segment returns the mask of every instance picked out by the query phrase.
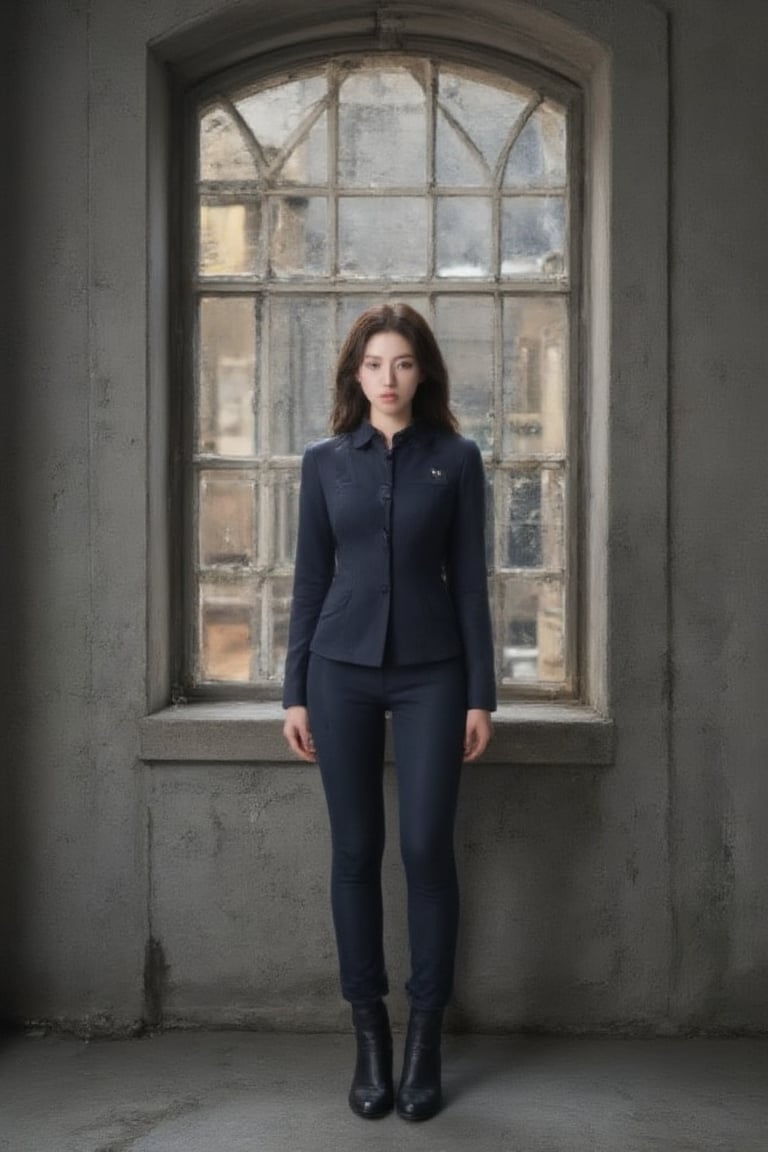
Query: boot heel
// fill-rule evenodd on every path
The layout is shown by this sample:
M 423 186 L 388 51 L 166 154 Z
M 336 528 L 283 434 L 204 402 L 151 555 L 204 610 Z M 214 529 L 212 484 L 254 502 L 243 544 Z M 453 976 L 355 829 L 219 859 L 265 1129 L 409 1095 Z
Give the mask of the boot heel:
M 387 1009 L 382 1000 L 371 1005 L 353 1006 L 353 1021 L 355 1029 L 357 1046 L 357 1060 L 348 1099 L 351 1110 L 357 1115 L 366 1119 L 378 1119 L 388 1114 L 393 1109 L 394 1097 L 392 1062 L 392 1039 Z
M 405 1047 L 403 1070 L 397 1093 L 396 1106 L 399 1117 L 411 1121 L 422 1121 L 433 1117 L 442 1108 L 441 1067 L 441 1045 L 442 1011 L 411 1010 Z

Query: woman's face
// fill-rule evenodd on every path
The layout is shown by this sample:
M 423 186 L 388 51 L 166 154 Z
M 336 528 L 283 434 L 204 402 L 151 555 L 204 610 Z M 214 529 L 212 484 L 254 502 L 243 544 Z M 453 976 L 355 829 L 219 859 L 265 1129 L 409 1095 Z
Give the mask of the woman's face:
M 422 375 L 409 341 L 396 332 L 387 331 L 375 334 L 368 341 L 365 347 L 362 362 L 358 370 L 357 379 L 370 406 L 370 421 L 375 425 L 382 420 L 388 425 L 405 426 L 412 419 L 412 402 Z

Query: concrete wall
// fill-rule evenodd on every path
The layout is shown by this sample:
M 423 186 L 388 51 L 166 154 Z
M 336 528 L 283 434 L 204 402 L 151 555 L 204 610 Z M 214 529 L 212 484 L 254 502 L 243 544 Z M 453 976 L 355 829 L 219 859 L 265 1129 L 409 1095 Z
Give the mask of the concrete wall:
M 331 1028 L 347 1019 L 338 999 L 328 909 L 325 819 L 316 771 L 282 764 L 142 764 L 137 723 L 162 697 L 162 643 L 154 654 L 161 591 L 147 604 L 147 579 L 157 580 L 151 545 L 164 502 L 150 469 L 157 397 L 147 386 L 147 258 L 162 259 L 147 239 L 147 43 L 161 40 L 190 61 L 260 5 L 177 0 L 155 3 L 30 0 L 18 8 L 15 263 L 14 310 L 20 341 L 2 348 L 10 417 L 2 466 L 12 568 L 4 574 L 7 601 L 5 785 L 10 802 L 4 855 L 8 940 L 5 1016 L 56 1019 L 108 1030 L 134 1027 L 142 1019 Z M 484 765 L 466 773 L 458 833 L 464 915 L 453 1023 L 459 1027 L 658 1030 L 768 1027 L 767 841 L 761 830 L 766 794 L 768 646 L 762 637 L 768 484 L 758 437 L 768 414 L 764 247 L 768 168 L 758 146 L 768 86 L 761 49 L 768 34 L 768 12 L 759 0 L 670 0 L 669 399 L 660 378 L 651 412 L 627 373 L 611 378 L 613 518 L 607 546 L 611 572 L 609 705 L 618 730 L 612 767 Z M 637 1 L 553 0 L 530 9 L 552 10 L 615 48 L 640 15 L 666 34 L 665 9 Z M 636 336 L 655 304 L 632 290 L 631 268 L 620 276 L 612 323 L 639 375 L 657 373 L 658 346 Z M 385 862 L 395 1013 L 401 1016 L 405 950 L 402 883 L 392 842 Z M 631 233 L 632 204 L 613 205 L 626 248 L 640 263 L 650 238 Z M 634 483 L 643 460 L 661 457 L 660 477 Z M 614 142 L 614 159 L 653 143 L 639 139 Z M 632 58 L 625 52 L 623 84 L 632 85 Z
M 768 329 L 764 323 L 767 274 L 759 238 L 768 235 L 768 165 L 755 145 L 757 108 L 766 95 L 765 51 L 768 11 L 760 4 L 731 5 L 686 3 L 673 23 L 674 97 L 674 155 L 671 324 L 671 501 L 673 690 L 674 700 L 669 836 L 676 929 L 672 962 L 676 1010 L 681 1019 L 704 1023 L 736 1020 L 764 1027 L 768 1008 L 768 919 L 766 815 L 768 811 L 768 724 L 765 702 L 768 667 L 764 587 L 768 564 L 768 483 L 764 461 L 768 397 L 765 380 Z
M 5 415 L 0 424 L 0 458 L 6 460 L 13 442 L 13 405 L 11 389 L 14 355 L 13 281 L 16 265 L 13 244 L 14 231 L 12 224 L 15 207 L 10 180 L 0 180 L 0 264 L 4 270 L 0 288 L 0 368 Z M 0 1004 L 5 1008 L 12 964 L 10 932 L 4 930 L 11 920 L 11 861 L 9 852 L 12 800 L 10 780 L 4 764 L 0 774 L 0 991 Z M 0 11 L 0 148 L 7 162 L 12 158 L 14 137 L 11 98 L 14 85 L 13 52 L 15 10 L 7 4 Z M 0 564 L 0 651 L 7 654 L 11 651 L 14 586 L 11 563 Z M 12 524 L 11 488 L 4 472 L 0 487 L 0 538 L 8 548 L 11 540 Z M 11 679 L 10 660 L 6 657 L 0 664 L 0 699 L 7 701 Z

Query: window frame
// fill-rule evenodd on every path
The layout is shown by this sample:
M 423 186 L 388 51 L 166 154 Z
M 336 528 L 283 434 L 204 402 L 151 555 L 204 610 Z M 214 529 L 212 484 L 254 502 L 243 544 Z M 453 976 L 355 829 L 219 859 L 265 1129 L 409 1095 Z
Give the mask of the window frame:
M 570 685 L 548 688 L 546 682 L 497 683 L 500 706 L 529 702 L 572 704 L 586 704 L 582 666 L 584 629 L 583 544 L 584 499 L 582 457 L 586 440 L 584 432 L 584 253 L 587 240 L 584 206 L 585 155 L 585 95 L 581 85 L 537 64 L 508 53 L 483 51 L 432 37 L 428 45 L 376 49 L 370 46 L 332 52 L 311 50 L 279 64 L 270 56 L 256 57 L 209 76 L 185 90 L 178 105 L 183 129 L 178 157 L 175 220 L 180 274 L 173 329 L 179 334 L 175 390 L 180 438 L 171 448 L 175 502 L 174 520 L 181 524 L 181 545 L 173 550 L 172 579 L 172 701 L 273 702 L 280 698 L 281 684 L 227 682 L 195 684 L 192 676 L 195 660 L 196 587 L 192 565 L 197 546 L 193 464 L 197 345 L 196 304 L 203 294 L 196 288 L 198 115 L 200 106 L 217 94 L 264 81 L 282 80 L 332 61 L 340 65 L 378 58 L 392 62 L 406 58 L 428 59 L 439 64 L 463 66 L 521 84 L 562 105 L 567 110 L 568 252 L 567 316 L 569 321 L 568 366 L 564 412 L 567 431 L 563 470 L 566 481 L 564 519 L 566 668 L 570 670 Z M 318 293 L 387 297 L 460 293 L 506 298 L 518 294 L 516 282 L 497 277 L 397 282 L 367 279 L 354 282 L 329 278 L 317 282 Z M 249 295 L 309 291 L 307 284 L 266 280 L 245 289 Z M 530 293 L 530 284 L 522 282 L 519 295 Z M 539 291 L 545 296 L 549 285 L 541 284 Z M 499 613 L 494 610 L 494 636 Z
M 122 175 L 123 198 L 95 200 L 93 241 L 111 255 L 106 266 L 132 292 L 95 292 L 92 323 L 122 335 L 99 350 L 100 368 L 133 396 L 137 370 L 144 383 L 145 439 L 136 438 L 135 450 L 148 477 L 134 522 L 142 556 L 141 575 L 130 573 L 120 624 L 135 634 L 135 613 L 143 609 L 147 625 L 127 654 L 144 668 L 145 714 L 138 727 L 138 756 L 148 765 L 278 764 L 286 760 L 281 712 L 275 704 L 172 701 L 178 638 L 174 634 L 172 564 L 179 531 L 169 512 L 175 497 L 170 429 L 178 423 L 178 371 L 182 337 L 173 310 L 179 292 L 177 132 L 186 88 L 259 52 L 275 67 L 345 48 L 405 47 L 438 52 L 459 45 L 485 61 L 520 56 L 575 81 L 585 92 L 585 296 L 590 306 L 582 344 L 589 471 L 582 479 L 586 536 L 582 543 L 588 599 L 581 621 L 582 705 L 505 704 L 494 716 L 496 735 L 484 760 L 509 767 L 559 765 L 587 770 L 615 764 L 625 774 L 648 773 L 650 756 L 663 758 L 669 742 L 670 625 L 669 608 L 669 389 L 670 33 L 668 15 L 654 0 L 619 0 L 616 9 L 558 0 L 534 6 L 522 0 L 479 0 L 447 10 L 435 1 L 385 12 L 365 3 L 317 7 L 298 0 L 290 14 L 270 14 L 260 0 L 246 0 L 234 10 L 224 3 L 183 20 L 160 4 L 131 24 L 126 50 L 133 67 L 119 98 L 94 105 L 94 124 L 107 144 L 95 154 L 93 180 L 114 184 L 115 169 Z M 135 244 L 114 249 L 112 237 L 123 226 L 125 196 L 144 199 L 146 212 Z M 112 586 L 127 587 L 123 560 L 107 566 L 99 605 L 113 602 Z M 123 508 L 126 495 L 117 477 L 101 493 L 106 508 Z M 105 32 L 96 23 L 95 51 L 104 49 Z M 146 121 L 128 110 L 137 105 L 146 104 Z M 621 729 L 621 747 L 614 752 L 614 728 Z

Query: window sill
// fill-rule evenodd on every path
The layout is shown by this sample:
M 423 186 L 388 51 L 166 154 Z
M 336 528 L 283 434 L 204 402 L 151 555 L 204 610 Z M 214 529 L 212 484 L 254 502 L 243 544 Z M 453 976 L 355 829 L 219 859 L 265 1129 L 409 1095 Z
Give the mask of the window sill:
M 282 732 L 284 714 L 278 702 L 203 702 L 169 707 L 144 718 L 140 723 L 141 759 L 147 762 L 225 762 L 270 763 L 297 762 L 285 743 Z M 481 763 L 606 766 L 612 764 L 614 745 L 614 725 L 612 720 L 583 705 L 538 703 L 503 704 L 494 715 L 494 738 Z M 387 758 L 391 760 L 391 746 L 388 739 Z

